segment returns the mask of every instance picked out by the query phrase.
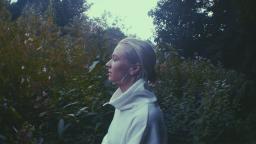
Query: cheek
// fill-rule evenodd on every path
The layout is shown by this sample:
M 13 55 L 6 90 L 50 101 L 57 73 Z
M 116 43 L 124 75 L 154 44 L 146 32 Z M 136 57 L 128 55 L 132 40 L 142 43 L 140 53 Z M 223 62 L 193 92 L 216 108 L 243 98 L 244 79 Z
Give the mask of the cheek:
M 112 65 L 112 74 L 111 75 L 113 80 L 119 80 L 120 79 L 128 73 L 128 68 L 126 64 L 122 63 L 116 63 Z

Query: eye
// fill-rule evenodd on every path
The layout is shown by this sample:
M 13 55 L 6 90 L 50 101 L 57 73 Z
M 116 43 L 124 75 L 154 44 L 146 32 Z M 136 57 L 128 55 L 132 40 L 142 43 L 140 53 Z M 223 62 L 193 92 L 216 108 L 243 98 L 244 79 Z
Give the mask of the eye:
M 114 57 L 112 59 L 113 61 L 117 61 L 118 59 Z
M 111 60 L 116 61 L 118 60 L 118 57 L 114 56 L 112 56 Z

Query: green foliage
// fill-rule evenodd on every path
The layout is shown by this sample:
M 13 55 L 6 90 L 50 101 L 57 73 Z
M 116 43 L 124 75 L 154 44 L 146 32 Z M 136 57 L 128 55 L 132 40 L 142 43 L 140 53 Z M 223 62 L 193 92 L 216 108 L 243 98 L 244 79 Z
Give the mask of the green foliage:
M 33 8 L 26 10 L 17 20 L 11 20 L 11 16 L 6 7 L 7 1 L 0 0 L 0 127 L 0 143 L 40 144 L 45 143 L 55 144 L 57 143 L 96 144 L 100 143 L 112 118 L 113 109 L 101 105 L 109 100 L 114 88 L 106 79 L 104 64 L 117 42 L 125 36 L 118 28 L 106 26 L 104 20 L 93 21 L 83 17 L 76 17 L 67 25 L 59 27 L 54 20 L 54 16 L 49 9 L 46 15 L 39 14 Z M 215 66 L 208 60 L 198 57 L 193 60 L 180 58 L 172 46 L 166 45 L 165 49 L 172 50 L 164 53 L 159 52 L 159 61 L 158 68 L 159 80 L 154 90 L 159 97 L 160 104 L 164 112 L 169 134 L 170 143 L 222 143 L 226 144 L 233 143 L 255 143 L 255 126 L 256 120 L 255 97 L 255 82 L 247 80 L 237 72 L 225 69 L 221 66 Z M 158 50 L 163 50 L 160 44 Z M 175 56 L 169 55 L 173 52 Z
M 63 26 L 69 23 L 74 19 L 72 18 L 78 17 L 78 18 L 82 17 L 84 11 L 85 12 L 89 7 L 85 0 L 54 0 L 52 1 L 53 5 L 55 17 L 55 20 L 58 26 Z
M 253 100 L 251 96 L 255 94 L 255 90 L 248 91 L 245 89 L 253 89 L 254 85 L 247 85 L 252 82 L 245 79 L 242 75 L 237 73 L 238 72 L 223 69 L 222 66 L 215 66 L 211 64 L 209 60 L 198 57 L 194 60 L 185 60 L 177 56 L 172 56 L 159 65 L 159 81 L 156 86 L 156 92 L 159 97 L 160 103 L 165 113 L 166 122 L 168 127 L 169 137 L 170 143 L 203 143 L 216 143 L 220 144 L 237 143 L 251 143 L 255 142 L 255 137 L 256 133 L 254 125 L 255 121 L 255 110 L 249 109 L 245 110 L 243 101 L 249 97 Z
M 28 9 L 33 8 L 38 14 L 39 15 L 43 15 L 48 12 L 52 14 L 55 22 L 58 26 L 64 26 L 72 22 L 73 19 L 77 17 L 79 18 L 83 17 L 83 12 L 87 11 L 89 7 L 89 6 L 85 0 L 74 0 L 76 1 L 70 0 L 17 0 L 17 2 L 10 4 L 9 9 L 11 11 L 12 15 L 12 19 L 15 19 L 22 15 L 22 13 Z
M 156 35 L 155 40 L 160 47 L 166 51 L 170 51 L 169 46 L 178 50 L 180 54 L 186 57 L 194 57 L 194 55 L 199 55 L 211 59 L 212 62 L 217 63 L 221 61 L 226 68 L 231 68 L 246 73 L 251 78 L 256 79 L 255 68 L 256 67 L 255 58 L 256 53 L 254 40 L 256 18 L 254 5 L 256 1 L 252 0 L 245 1 L 241 0 L 164 0 L 160 0 L 158 3 L 156 8 L 149 13 L 154 19 L 154 23 L 156 27 Z
M 99 27 L 95 27 L 96 23 L 85 18 L 77 19 L 68 26 L 61 28 L 56 25 L 51 14 L 47 17 L 39 15 L 32 9 L 27 10 L 24 14 L 15 21 L 11 21 L 8 11 L 1 4 L 0 35 L 0 114 L 0 143 L 69 143 L 73 142 L 80 143 L 99 143 L 105 133 L 102 129 L 106 129 L 107 121 L 106 117 L 111 116 L 111 111 L 107 111 L 103 109 L 102 104 L 107 101 L 109 95 L 109 87 L 105 85 L 105 69 L 103 62 L 109 53 L 103 53 L 104 49 L 109 49 L 124 35 L 118 30 L 113 31 Z M 108 35 L 117 35 L 109 39 Z M 96 61 L 96 65 L 91 65 Z

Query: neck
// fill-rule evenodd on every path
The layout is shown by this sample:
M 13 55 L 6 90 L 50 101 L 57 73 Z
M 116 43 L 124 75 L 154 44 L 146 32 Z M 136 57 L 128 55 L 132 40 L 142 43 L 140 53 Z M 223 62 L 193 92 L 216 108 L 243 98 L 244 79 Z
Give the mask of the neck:
M 131 86 L 135 83 L 135 78 L 134 80 L 133 78 L 123 83 L 118 84 L 118 86 L 122 92 L 124 92 Z

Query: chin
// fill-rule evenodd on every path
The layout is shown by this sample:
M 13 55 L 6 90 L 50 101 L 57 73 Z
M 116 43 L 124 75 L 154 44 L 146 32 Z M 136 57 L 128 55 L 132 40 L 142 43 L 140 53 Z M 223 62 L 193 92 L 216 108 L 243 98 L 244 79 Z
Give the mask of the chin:
M 118 82 L 118 81 L 113 79 L 110 77 L 107 79 L 112 82 L 112 83 L 116 85 Z
M 110 77 L 107 79 L 113 83 L 115 83 L 115 80 L 114 80 Z

